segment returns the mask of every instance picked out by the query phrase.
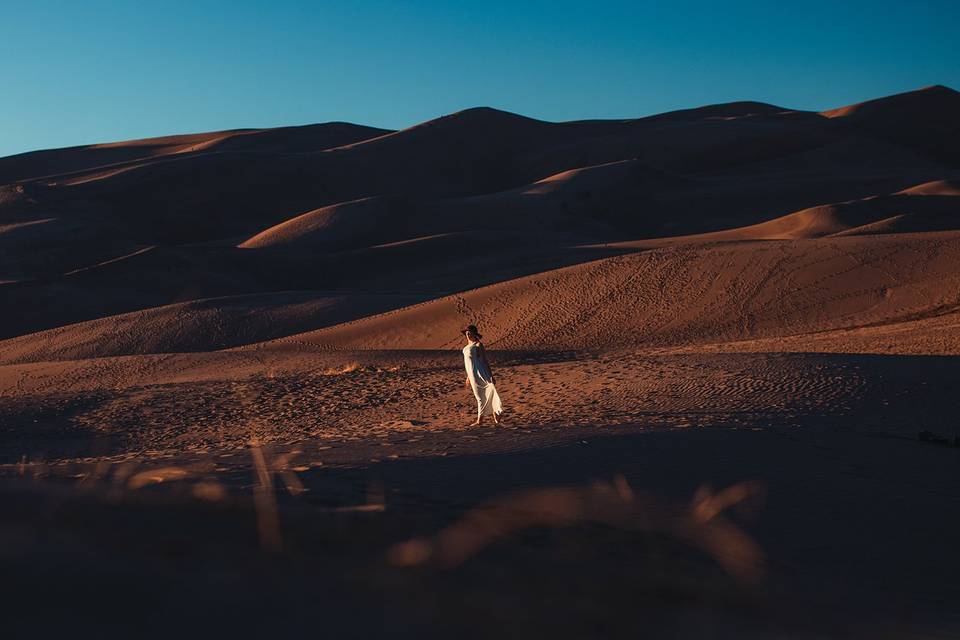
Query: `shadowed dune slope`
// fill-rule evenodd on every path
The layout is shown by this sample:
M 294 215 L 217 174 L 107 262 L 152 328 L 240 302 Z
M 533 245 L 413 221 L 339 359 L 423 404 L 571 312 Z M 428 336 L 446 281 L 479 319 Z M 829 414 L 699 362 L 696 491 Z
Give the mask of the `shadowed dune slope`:
M 610 243 L 606 246 L 628 248 L 648 248 L 673 244 L 750 240 L 781 240 L 851 235 L 960 230 L 960 188 L 956 179 L 929 182 L 888 195 L 868 197 L 860 200 L 817 206 L 757 224 L 714 232 L 665 238 Z
M 0 303 L 19 312 L 0 316 L 0 338 L 9 338 L 59 326 L 197 299 L 297 290 L 309 292 L 337 290 L 349 295 L 366 292 L 438 297 L 457 290 L 466 289 L 623 252 L 631 249 L 581 246 L 581 235 L 544 230 L 532 231 L 483 230 L 432 235 L 342 250 L 304 246 L 257 250 L 212 246 L 153 247 L 64 276 L 0 285 Z
M 592 238 L 609 242 L 623 237 L 650 236 L 749 222 L 757 216 L 739 210 L 743 196 L 730 188 L 730 182 L 703 178 L 699 179 L 652 168 L 633 159 L 562 172 L 516 189 L 477 196 L 420 201 L 397 196 L 369 198 L 334 205 L 302 214 L 250 237 L 238 245 L 242 248 L 347 249 L 399 241 L 419 236 L 487 229 L 522 230 L 554 229 L 579 234 L 584 243 Z M 679 236 L 675 240 L 795 239 L 831 235 L 899 216 L 899 222 L 880 232 L 942 230 L 955 229 L 960 222 L 955 195 L 955 181 L 939 180 L 886 196 L 818 206 L 752 225 L 693 236 Z
M 397 294 L 357 294 L 310 292 L 281 292 L 266 294 L 197 300 L 139 311 L 66 326 L 0 341 L 0 363 L 11 363 L 77 359 L 136 354 L 207 351 L 265 340 L 334 324 L 418 302 L 423 297 Z
M 675 246 L 601 260 L 481 288 L 385 314 L 265 344 L 305 344 L 348 349 L 423 349 L 452 348 L 460 343 L 459 328 L 469 320 L 482 326 L 489 346 L 502 349 L 602 350 L 612 348 L 650 348 L 813 333 L 839 329 L 854 330 L 952 312 L 960 302 L 960 232 L 859 238 L 816 239 L 765 243 L 747 242 L 707 246 Z M 956 353 L 960 346 L 956 335 L 942 346 L 943 352 Z
M 476 196 L 430 200 L 418 200 L 396 196 L 373 197 L 334 205 L 305 213 L 254 235 L 238 245 L 242 248 L 331 248 L 348 249 L 395 242 L 431 235 L 490 230 L 526 231 L 548 230 L 575 233 L 584 241 L 593 238 L 612 238 L 620 234 L 660 230 L 664 220 L 679 213 L 663 202 L 650 197 L 652 189 L 680 189 L 696 181 L 644 166 L 634 159 L 567 171 L 515 189 Z
M 953 179 L 929 182 L 886 196 L 881 196 L 837 206 L 838 211 L 849 228 L 838 231 L 834 235 L 853 235 L 954 230 L 960 229 L 960 181 Z
M 263 129 L 244 129 L 169 136 L 30 152 L 0 158 L 0 185 L 20 181 L 76 173 L 87 173 L 104 166 L 123 166 L 140 161 L 175 155 L 185 155 L 202 152 L 219 151 L 300 152 L 318 151 L 389 133 L 391 131 L 347 123 L 334 122 L 321 124 Z
M 948 162 L 954 166 L 960 166 L 960 93 L 941 84 L 926 88 L 868 101 L 823 112 L 823 115 L 860 129 L 876 137 L 920 151 L 935 159 Z
M 411 128 L 321 152 L 262 154 L 243 149 L 188 155 L 168 155 L 145 164 L 107 172 L 97 179 L 58 185 L 43 194 L 43 209 L 56 211 L 80 201 L 143 244 L 206 241 L 241 236 L 240 241 L 301 214 L 335 204 L 376 196 L 400 194 L 420 200 L 472 196 L 515 189 L 565 171 L 635 159 L 654 170 L 705 178 L 717 172 L 735 172 L 688 192 L 694 199 L 688 203 L 681 195 L 651 184 L 650 197 L 670 203 L 697 204 L 718 194 L 740 192 L 759 175 L 776 169 L 786 201 L 771 190 L 752 200 L 743 194 L 722 205 L 724 215 L 739 212 L 740 224 L 822 203 L 871 195 L 870 188 L 889 191 L 940 177 L 938 165 L 923 161 L 908 149 L 886 145 L 818 114 L 769 108 L 761 111 L 753 103 L 738 103 L 635 120 L 548 123 L 485 108 L 467 110 Z M 720 229 L 728 222 L 716 212 L 714 221 L 671 233 Z M 916 173 L 902 183 L 904 170 Z
M 112 165 L 194 151 L 209 146 L 226 137 L 233 135 L 245 135 L 255 130 L 239 130 L 168 136 L 121 142 L 87 145 L 57 149 L 28 152 L 0 158 L 0 185 L 24 180 L 41 178 L 91 169 L 107 165 Z

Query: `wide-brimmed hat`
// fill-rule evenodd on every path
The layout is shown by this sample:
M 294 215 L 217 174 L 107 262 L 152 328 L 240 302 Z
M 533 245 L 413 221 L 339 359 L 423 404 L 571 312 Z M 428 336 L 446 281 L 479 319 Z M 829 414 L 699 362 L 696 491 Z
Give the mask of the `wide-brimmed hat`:
M 471 324 L 466 326 L 461 329 L 461 334 L 470 333 L 474 334 L 479 340 L 482 336 L 477 329 L 476 325 Z

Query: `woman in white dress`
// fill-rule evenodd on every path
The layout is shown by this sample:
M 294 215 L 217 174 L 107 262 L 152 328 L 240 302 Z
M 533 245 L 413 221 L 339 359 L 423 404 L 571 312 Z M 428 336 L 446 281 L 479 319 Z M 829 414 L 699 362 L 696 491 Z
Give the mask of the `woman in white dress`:
M 462 349 L 466 374 L 465 386 L 471 387 L 477 402 L 478 410 L 477 419 L 471 426 L 480 425 L 484 416 L 490 414 L 495 424 L 500 424 L 499 416 L 502 412 L 502 404 L 496 389 L 493 375 L 487 359 L 484 347 L 480 341 L 481 337 L 475 325 L 470 325 L 461 329 L 467 340 L 466 346 Z

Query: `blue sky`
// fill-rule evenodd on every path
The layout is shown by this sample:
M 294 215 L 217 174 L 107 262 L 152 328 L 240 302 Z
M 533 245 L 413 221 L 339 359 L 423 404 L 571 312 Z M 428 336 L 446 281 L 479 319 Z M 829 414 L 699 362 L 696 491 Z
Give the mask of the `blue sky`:
M 806 2 L 802 10 L 784 2 L 675 0 L 671 2 L 461 2 L 352 0 L 348 2 L 181 0 L 142 2 L 0 0 L 0 156 L 37 149 L 215 129 L 276 126 L 338 120 L 398 128 L 471 106 L 487 105 L 549 120 L 638 117 L 668 110 L 741 99 L 761 100 L 795 108 L 823 109 L 936 83 L 960 88 L 960 2 L 954 0 Z

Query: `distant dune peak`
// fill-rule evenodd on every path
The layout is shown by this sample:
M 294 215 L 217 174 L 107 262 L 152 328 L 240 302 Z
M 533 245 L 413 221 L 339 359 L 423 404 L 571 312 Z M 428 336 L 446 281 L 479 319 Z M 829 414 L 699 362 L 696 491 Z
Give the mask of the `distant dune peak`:
M 933 160 L 955 167 L 960 165 L 960 93 L 944 85 L 934 85 L 924 88 L 857 103 L 822 112 L 822 115 L 859 129 L 881 139 L 916 151 Z
M 477 106 L 461 110 L 450 114 L 444 117 L 451 118 L 470 118 L 477 119 L 486 118 L 509 119 L 534 120 L 532 118 L 508 111 L 488 106 Z
M 944 85 L 937 84 L 913 90 L 851 104 L 821 112 L 825 116 L 832 118 L 844 118 L 866 116 L 873 112 L 895 109 L 912 108 L 922 110 L 939 105 L 955 107 L 960 107 L 960 92 Z M 920 113 L 906 113 L 902 115 L 913 115 L 920 116 Z
M 938 84 L 934 84 L 922 88 L 917 91 L 925 92 L 944 93 L 951 94 L 955 94 L 960 93 L 953 89 L 945 85 Z
M 938 180 L 925 183 L 900 191 L 899 194 L 910 195 L 930 195 L 953 196 L 960 196 L 960 178 L 952 178 L 950 179 Z
M 452 125 L 470 127 L 508 126 L 515 124 L 544 124 L 546 122 L 515 113 L 486 106 L 469 108 L 441 116 L 437 118 L 420 123 L 406 130 L 414 130 L 431 127 Z
M 643 118 L 648 121 L 659 120 L 694 120 L 715 118 L 724 119 L 763 116 L 794 112 L 794 110 L 767 103 L 755 101 L 734 101 L 672 111 Z

